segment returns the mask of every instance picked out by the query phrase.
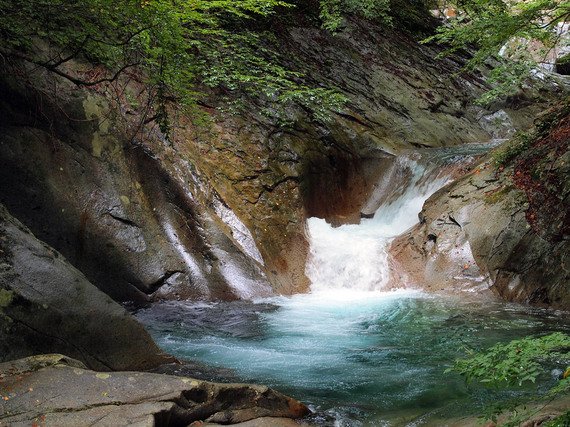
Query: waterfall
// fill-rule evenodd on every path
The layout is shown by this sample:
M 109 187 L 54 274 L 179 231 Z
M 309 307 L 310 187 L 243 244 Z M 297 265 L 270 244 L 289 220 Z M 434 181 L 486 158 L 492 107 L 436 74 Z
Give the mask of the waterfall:
M 372 196 L 385 201 L 371 219 L 363 218 L 360 224 L 349 224 L 334 228 L 324 220 L 317 218 L 309 218 L 308 225 L 311 250 L 307 264 L 306 273 L 312 283 L 311 292 L 328 294 L 335 293 L 355 295 L 360 292 L 381 291 L 389 281 L 388 249 L 393 238 L 407 230 L 418 222 L 418 215 L 425 200 L 436 191 L 450 181 L 450 167 L 466 160 L 475 151 L 489 145 L 476 144 L 464 149 L 426 149 L 396 158 L 394 167 L 378 186 L 384 194 Z
M 308 225 L 311 248 L 306 273 L 312 283 L 311 292 L 316 293 L 349 290 L 355 292 L 365 292 L 382 290 L 389 281 L 388 246 L 393 238 L 415 224 L 418 219 L 417 215 L 425 199 L 435 191 L 446 183 L 447 177 L 440 177 L 430 181 L 425 177 L 434 172 L 410 157 L 399 157 L 396 161 L 398 174 L 388 187 L 391 192 L 396 193 L 405 185 L 404 191 L 395 200 L 393 195 L 376 212 L 373 218 L 363 218 L 360 224 L 348 224 L 335 228 L 318 218 L 309 218 Z M 412 175 L 409 179 L 402 178 Z
M 499 341 L 508 341 L 524 335 L 570 330 L 570 323 L 549 311 L 493 301 L 480 301 L 449 295 L 435 295 L 409 290 L 382 292 L 388 277 L 387 248 L 392 238 L 414 224 L 425 198 L 448 181 L 452 167 L 477 152 L 473 146 L 459 148 L 428 150 L 398 158 L 386 181 L 378 184 L 384 194 L 378 194 L 374 217 L 362 220 L 361 224 L 333 228 L 320 219 L 310 218 L 311 253 L 307 271 L 313 283 L 311 293 L 260 299 L 252 301 L 170 301 L 153 304 L 138 310 L 136 315 L 164 350 L 183 360 L 192 360 L 211 367 L 224 367 L 221 371 L 200 367 L 202 378 L 216 381 L 251 382 L 266 384 L 309 405 L 315 411 L 313 424 L 345 427 L 423 425 L 451 425 L 456 417 L 480 412 L 480 403 L 499 399 L 501 395 L 466 387 L 459 376 L 443 373 L 455 358 L 465 356 L 463 348 L 485 348 Z M 188 371 L 174 371 L 185 376 L 197 376 L 197 368 L 190 366 Z M 479 152 L 490 149 L 479 145 Z M 167 369 L 186 369 L 179 365 Z

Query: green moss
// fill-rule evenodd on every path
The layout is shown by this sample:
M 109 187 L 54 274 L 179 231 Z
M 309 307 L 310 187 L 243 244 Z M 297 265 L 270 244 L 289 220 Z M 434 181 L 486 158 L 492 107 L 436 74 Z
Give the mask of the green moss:
M 12 304 L 12 303 L 16 297 L 16 293 L 12 290 L 0 289 L 0 308 L 4 308 L 7 307 Z
M 533 141 L 533 136 L 527 133 L 519 132 L 514 138 L 494 150 L 492 154 L 492 161 L 495 166 L 500 166 L 505 164 L 528 149 Z
M 546 158 L 542 158 L 536 165 L 534 165 L 530 171 L 530 175 L 534 181 L 540 181 L 542 177 L 545 167 L 547 160 Z
M 504 201 L 507 197 L 507 193 L 508 195 L 511 191 L 516 190 L 516 187 L 512 184 L 506 184 L 499 190 L 489 195 L 485 198 L 485 202 L 489 205 L 491 205 Z

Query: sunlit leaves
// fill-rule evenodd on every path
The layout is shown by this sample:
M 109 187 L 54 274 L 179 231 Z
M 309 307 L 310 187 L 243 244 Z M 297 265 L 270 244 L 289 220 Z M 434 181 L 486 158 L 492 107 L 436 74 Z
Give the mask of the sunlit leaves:
M 544 371 L 546 363 L 556 360 L 570 361 L 570 336 L 562 333 L 554 333 L 543 337 L 537 338 L 528 337 L 505 344 L 499 343 L 481 353 L 470 352 L 469 358 L 456 360 L 454 366 L 447 371 L 458 371 L 468 382 L 477 381 L 494 387 L 519 386 L 526 382 L 534 382 L 539 374 Z
M 440 27 L 435 35 L 423 41 L 425 42 L 435 42 L 446 45 L 447 49 L 442 55 L 447 55 L 467 47 L 476 47 L 476 52 L 465 68 L 474 69 L 492 57 L 502 57 L 506 61 L 494 74 L 495 82 L 499 82 L 499 86 L 487 94 L 485 101 L 491 101 L 521 86 L 523 79 L 529 76 L 532 69 L 536 68 L 537 63 L 544 62 L 551 50 L 565 43 L 558 26 L 570 17 L 570 2 L 555 0 L 530 0 L 526 1 L 504 0 L 456 0 L 449 2 L 457 8 L 458 16 L 451 18 L 447 24 Z
M 233 14 L 237 16 L 247 17 L 251 13 L 266 16 L 274 12 L 275 8 L 279 6 L 284 7 L 291 7 L 292 5 L 284 1 L 270 0 L 232 0 L 228 1 L 216 0 L 206 1 L 193 2 L 193 6 L 197 9 L 201 9 L 205 11 L 210 10 L 215 10 Z
M 319 88 L 313 89 L 301 83 L 300 74 L 284 67 L 278 44 L 271 34 L 258 30 L 251 31 L 245 23 L 255 19 L 265 19 L 279 8 L 284 10 L 293 6 L 283 0 L 200 0 L 177 2 L 162 0 L 129 0 L 121 3 L 116 0 L 56 0 L 48 2 L 41 0 L 0 0 L 0 47 L 8 48 L 8 53 L 26 52 L 35 57 L 19 56 L 68 78 L 77 84 L 93 84 L 114 79 L 126 70 L 136 68 L 138 77 L 145 85 L 147 111 L 154 110 L 153 116 L 145 119 L 155 121 L 163 132 L 167 132 L 170 125 L 168 105 L 179 110 L 193 109 L 200 96 L 196 88 L 200 85 L 221 89 L 224 94 L 235 101 L 243 96 L 260 97 L 263 105 L 297 103 L 312 112 L 311 117 L 323 119 L 328 117 L 325 111 L 340 108 L 339 96 L 330 91 Z M 80 75 L 70 75 L 61 68 L 71 59 L 85 59 L 107 71 L 105 78 L 91 81 Z M 39 38 L 49 44 L 49 55 L 31 49 L 33 42 Z
M 555 29 L 556 25 L 568 17 L 570 12 L 570 1 L 534 0 L 523 2 L 513 2 L 501 0 L 458 0 L 452 3 L 457 7 L 458 16 L 450 19 L 449 24 L 439 28 L 437 34 L 426 40 L 449 44 L 449 52 L 464 48 L 472 43 L 476 45 L 479 51 L 471 62 L 473 64 L 480 63 L 490 55 L 499 53 L 512 38 L 540 41 L 550 48 L 557 41 Z M 523 49 L 518 52 L 521 59 Z M 528 49 L 523 50 L 528 54 Z M 516 48 L 511 52 L 515 53 Z
M 535 383 L 536 379 L 554 364 L 565 367 L 570 364 L 570 336 L 559 332 L 537 338 L 528 337 L 505 344 L 500 343 L 479 354 L 470 350 L 468 359 L 456 359 L 454 366 L 445 372 L 457 371 L 470 383 L 474 381 L 485 384 L 489 387 L 504 388 L 520 387 L 525 383 Z M 502 426 L 520 426 L 521 422 L 536 414 L 537 410 L 526 410 L 524 399 L 516 398 L 514 400 L 498 401 L 486 408 L 484 414 L 480 416 L 482 422 L 490 420 L 497 423 L 501 414 L 503 416 Z M 567 394 L 570 390 L 570 376 L 559 380 L 557 385 L 544 394 L 536 396 L 533 399 L 550 399 L 563 394 Z M 568 425 L 564 423 L 569 419 L 569 411 L 544 425 L 555 426 Z
M 320 5 L 320 17 L 323 23 L 323 27 L 335 32 L 339 27 L 343 18 L 343 14 L 349 13 L 359 15 L 369 19 L 379 19 L 387 25 L 392 21 L 389 15 L 390 7 L 390 0 L 321 0 Z

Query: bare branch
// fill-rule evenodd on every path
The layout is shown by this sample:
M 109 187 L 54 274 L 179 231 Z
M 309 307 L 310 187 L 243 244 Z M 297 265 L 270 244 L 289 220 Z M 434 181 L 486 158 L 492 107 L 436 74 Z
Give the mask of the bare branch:
M 17 58 L 31 63 L 44 68 L 53 73 L 62 77 L 79 86 L 84 86 L 88 87 L 97 85 L 102 83 L 115 81 L 124 71 L 140 64 L 138 62 L 126 64 L 120 68 L 111 76 L 102 78 L 92 81 L 81 79 L 64 72 L 57 68 L 58 66 L 37 59 L 16 51 L 0 46 L 0 54 Z

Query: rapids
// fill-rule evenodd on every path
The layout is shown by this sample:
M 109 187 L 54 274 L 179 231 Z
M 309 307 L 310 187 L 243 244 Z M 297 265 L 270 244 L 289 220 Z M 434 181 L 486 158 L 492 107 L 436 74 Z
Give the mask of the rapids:
M 312 285 L 310 294 L 235 302 L 167 302 L 154 304 L 135 313 L 163 349 L 180 358 L 225 370 L 197 369 L 210 380 L 263 383 L 308 404 L 316 412 L 310 421 L 315 425 L 347 426 L 390 425 L 445 425 L 448 418 L 479 413 L 484 402 L 496 399 L 502 393 L 478 387 L 467 387 L 458 375 L 443 373 L 456 357 L 461 357 L 467 348 L 477 349 L 525 335 L 560 330 L 570 331 L 570 323 L 562 323 L 556 312 L 493 301 L 480 301 L 448 296 L 431 296 L 411 290 L 383 291 L 389 276 L 387 250 L 391 240 L 417 222 L 417 214 L 426 198 L 450 180 L 444 172 L 446 166 L 488 149 L 488 145 L 474 145 L 456 149 L 433 149 L 400 158 L 383 204 L 371 219 L 363 219 L 361 224 L 332 227 L 323 220 L 311 218 L 308 223 L 311 247 L 307 270 Z M 562 367 L 552 366 L 552 373 L 542 378 L 538 387 L 553 385 Z

